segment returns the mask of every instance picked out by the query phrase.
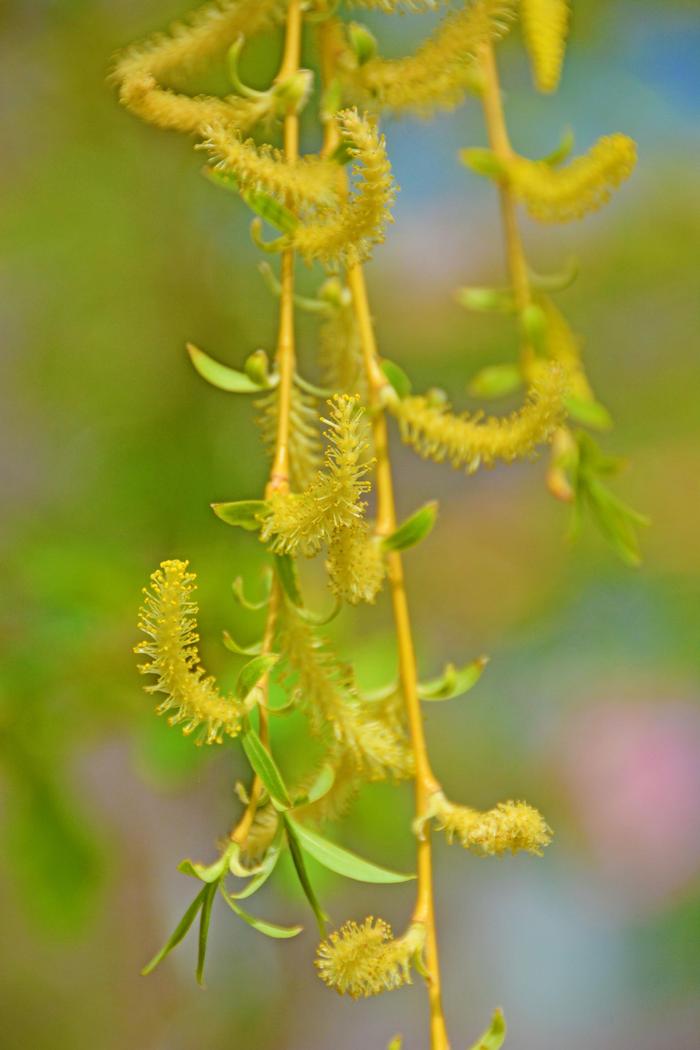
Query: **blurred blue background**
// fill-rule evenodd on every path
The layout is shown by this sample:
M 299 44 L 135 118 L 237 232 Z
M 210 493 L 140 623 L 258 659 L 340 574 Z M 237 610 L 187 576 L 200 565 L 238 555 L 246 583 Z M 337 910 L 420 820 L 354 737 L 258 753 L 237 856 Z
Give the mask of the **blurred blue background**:
M 113 50 L 185 13 L 176 0 L 7 0 L 0 12 L 3 141 L 0 288 L 2 299 L 0 466 L 3 497 L 0 722 L 1 1046 L 5 1049 L 268 1050 L 359 1050 L 404 1032 L 406 1050 L 422 1050 L 425 1002 L 419 987 L 356 1005 L 333 996 L 312 974 L 315 934 L 288 871 L 265 890 L 258 910 L 272 919 L 307 922 L 306 934 L 289 943 L 268 942 L 227 915 L 216 913 L 206 993 L 193 984 L 194 944 L 188 941 L 148 980 L 137 974 L 188 903 L 192 888 L 175 866 L 184 855 L 207 859 L 237 810 L 232 787 L 245 768 L 236 747 L 204 754 L 153 716 L 131 656 L 141 586 L 161 558 L 186 557 L 199 574 L 204 663 L 225 680 L 236 673 L 218 640 L 221 627 L 238 625 L 229 581 L 243 571 L 255 587 L 261 552 L 211 516 L 210 501 L 258 495 L 266 475 L 249 404 L 209 389 L 190 371 L 183 348 L 187 338 L 234 365 L 275 338 L 275 305 L 259 278 L 243 207 L 198 177 L 200 162 L 185 140 L 142 126 L 118 107 L 104 79 Z M 636 175 L 601 214 L 559 230 L 524 224 L 531 261 L 543 272 L 575 253 L 582 274 L 559 304 L 584 338 L 593 383 L 617 422 L 607 447 L 630 460 L 619 491 L 651 518 L 641 570 L 626 569 L 590 530 L 573 549 L 565 541 L 566 511 L 545 492 L 543 460 L 466 477 L 419 461 L 397 444 L 396 464 L 401 512 L 437 496 L 442 507 L 437 529 L 407 560 L 422 675 L 485 652 L 493 659 L 478 688 L 462 701 L 431 707 L 426 718 L 436 768 L 450 796 L 479 806 L 521 796 L 543 809 L 557 833 L 545 859 L 479 860 L 437 843 L 437 885 L 448 1016 L 456 1047 L 470 1045 L 498 1003 L 507 1010 L 513 1050 L 695 1050 L 700 1044 L 700 645 L 700 356 L 697 351 L 700 204 L 697 193 L 700 25 L 697 3 L 587 3 L 578 2 L 563 86 L 553 99 L 534 95 L 517 33 L 501 49 L 508 118 L 516 148 L 535 156 L 548 151 L 570 123 L 583 150 L 601 134 L 625 130 L 640 143 Z M 409 369 L 419 390 L 437 383 L 461 406 L 472 373 L 513 353 L 512 334 L 496 319 L 465 314 L 451 296 L 459 284 L 499 284 L 504 277 L 495 193 L 457 163 L 457 149 L 486 142 L 477 104 L 431 122 L 401 121 L 385 129 L 399 184 L 396 225 L 367 271 L 382 351 Z M 365 791 L 337 838 L 386 863 L 412 864 L 410 788 L 378 786 Z M 389 614 L 384 601 L 375 610 L 344 614 L 332 629 L 342 653 L 356 654 L 361 681 L 381 684 L 394 669 Z M 313 874 L 335 923 L 379 913 L 401 929 L 411 908 L 411 889 L 343 885 L 318 869 Z M 368 18 L 388 54 L 407 51 L 432 23 L 430 17 Z M 247 55 L 246 77 L 262 86 L 276 65 L 278 41 Z M 316 329 L 306 318 L 300 322 L 301 359 L 313 362 Z M 322 275 L 302 270 L 301 286 L 312 293 Z

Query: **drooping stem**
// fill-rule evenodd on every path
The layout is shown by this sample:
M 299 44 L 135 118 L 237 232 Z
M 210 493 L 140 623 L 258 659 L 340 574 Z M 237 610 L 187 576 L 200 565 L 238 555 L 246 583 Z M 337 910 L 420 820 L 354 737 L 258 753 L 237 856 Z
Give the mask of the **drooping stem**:
M 274 491 L 286 491 L 289 486 L 289 442 L 292 392 L 295 369 L 294 282 L 295 276 L 294 251 L 287 250 L 282 253 L 279 327 L 276 351 L 276 365 L 279 376 L 278 395 L 278 426 L 271 470 L 265 493 L 267 499 Z M 292 76 L 298 71 L 300 63 L 303 21 L 302 0 L 290 0 L 287 15 L 283 57 L 276 80 L 280 81 Z M 244 844 L 251 827 L 262 791 L 262 783 L 256 774 L 250 791 L 248 804 L 241 819 L 231 833 L 230 838 L 239 844 Z M 299 153 L 299 121 L 296 105 L 292 103 L 284 116 L 283 131 L 284 152 L 288 161 L 296 161 Z M 262 654 L 271 653 L 281 598 L 279 580 L 274 575 L 268 607 L 262 647 Z M 269 745 L 269 717 L 268 713 L 269 675 L 265 674 L 259 683 L 262 693 L 262 703 L 258 705 L 260 738 L 265 745 Z
M 416 663 L 411 623 L 400 552 L 391 552 L 388 556 L 388 575 L 396 633 L 400 683 L 408 720 L 415 763 L 415 787 L 416 814 L 419 819 L 426 813 L 430 796 L 439 788 L 430 766 L 417 687 Z M 385 382 L 378 363 L 378 357 L 363 272 L 358 265 L 349 270 L 348 277 L 358 324 L 369 390 L 369 406 L 372 417 L 374 448 L 376 459 L 377 517 L 377 533 L 387 535 L 396 529 L 396 516 L 391 465 L 389 456 L 386 418 L 381 401 L 381 390 Z M 450 1050 L 442 1006 L 439 960 L 433 900 L 432 850 L 429 826 L 425 825 L 418 842 L 417 851 L 418 886 L 413 922 L 424 924 L 426 931 L 426 976 L 430 1006 L 431 1050 Z
M 531 290 L 525 254 L 517 220 L 516 201 L 507 183 L 501 182 L 499 186 L 500 203 L 505 239 L 507 263 L 518 313 L 521 317 L 531 302 Z M 508 161 L 513 154 L 506 126 L 497 67 L 493 45 L 490 41 L 483 44 L 480 57 L 484 78 L 484 87 L 482 95 L 482 103 L 490 145 L 497 157 Z M 525 370 L 531 365 L 534 352 L 527 339 L 523 336 L 522 349 L 522 363 Z

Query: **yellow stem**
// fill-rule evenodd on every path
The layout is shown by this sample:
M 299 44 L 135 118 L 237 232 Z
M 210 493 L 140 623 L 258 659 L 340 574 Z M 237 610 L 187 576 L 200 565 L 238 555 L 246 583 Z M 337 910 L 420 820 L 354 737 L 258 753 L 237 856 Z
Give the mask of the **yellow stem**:
M 530 305 L 532 297 L 526 259 L 517 220 L 516 202 L 508 184 L 502 181 L 499 185 L 500 204 L 505 237 L 507 264 L 519 316 Z M 512 157 L 513 153 L 509 138 L 502 104 L 501 91 L 493 45 L 490 41 L 482 44 L 481 61 L 484 77 L 484 89 L 482 95 L 482 103 L 490 145 L 497 157 L 507 161 Z M 527 340 L 523 339 L 521 354 L 524 371 L 528 372 L 534 357 L 534 350 Z
M 267 498 L 274 491 L 286 491 L 289 486 L 289 441 L 292 389 L 295 370 L 294 283 L 294 251 L 289 250 L 282 252 L 280 310 L 276 358 L 279 380 L 278 426 L 273 460 L 265 494 Z M 301 0 L 290 0 L 287 15 L 284 49 L 281 65 L 276 79 L 280 81 L 293 75 L 299 69 L 303 20 Z M 231 840 L 243 845 L 252 824 L 263 786 L 256 774 L 251 789 L 248 804 L 242 818 L 230 834 Z M 285 157 L 292 162 L 299 157 L 299 117 L 293 104 L 284 116 L 283 133 Z M 281 597 L 279 581 L 274 577 L 267 614 L 262 650 L 266 654 L 271 651 Z M 260 738 L 265 745 L 269 745 L 269 718 L 267 704 L 269 689 L 269 676 L 265 675 L 260 684 L 263 691 L 263 701 L 259 706 Z
M 430 797 L 439 787 L 430 767 L 418 694 L 415 653 L 401 557 L 397 551 L 388 554 L 388 575 L 397 639 L 400 681 L 406 709 L 415 761 L 415 786 L 416 814 L 419 818 L 426 813 Z M 377 530 L 380 535 L 388 535 L 396 529 L 396 516 L 386 419 L 381 400 L 381 392 L 385 380 L 380 368 L 363 272 L 360 266 L 354 266 L 347 273 L 357 319 L 369 388 L 369 405 L 371 414 L 376 461 L 377 511 Z M 426 963 L 428 992 L 430 1005 L 431 1050 L 450 1050 L 442 1006 L 440 975 L 433 896 L 432 855 L 429 826 L 427 824 L 417 844 L 418 889 L 413 921 L 424 924 L 426 929 Z

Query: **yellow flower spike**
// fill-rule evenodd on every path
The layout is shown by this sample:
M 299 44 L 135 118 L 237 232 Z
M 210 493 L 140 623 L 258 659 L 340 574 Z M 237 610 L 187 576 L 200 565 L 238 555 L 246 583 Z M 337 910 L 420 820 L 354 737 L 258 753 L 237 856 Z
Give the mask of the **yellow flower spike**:
M 326 436 L 329 440 L 325 458 L 325 465 L 302 494 L 276 492 L 269 500 L 270 513 L 263 524 L 260 537 L 276 553 L 300 553 L 307 556 L 314 556 L 323 544 L 329 543 L 338 530 L 354 526 L 362 520 L 365 504 L 361 497 L 369 490 L 370 484 L 365 478 L 370 466 L 362 459 L 367 446 L 361 431 L 362 410 L 358 398 L 339 394 L 329 402 L 331 410 Z
M 434 818 L 439 830 L 445 830 L 449 842 L 457 838 L 465 849 L 469 849 L 481 856 L 500 855 L 507 853 L 528 852 L 541 856 L 544 848 L 551 842 L 552 832 L 539 812 L 525 802 L 506 801 L 485 812 L 452 803 L 439 791 L 432 796 L 428 818 Z
M 531 455 L 538 444 L 549 442 L 565 415 L 566 375 L 559 366 L 553 364 L 538 371 L 538 377 L 529 389 L 527 400 L 521 409 L 506 417 L 485 416 L 481 413 L 454 415 L 447 406 L 427 397 L 411 396 L 401 399 L 394 397 L 387 399 L 387 408 L 398 420 L 403 440 L 422 456 L 438 462 L 448 461 L 455 468 L 465 467 L 470 474 L 482 464 L 490 466 L 497 460 L 508 462 Z
M 322 981 L 342 995 L 347 994 L 353 998 L 368 997 L 392 990 L 411 982 L 411 966 L 420 958 L 425 942 L 425 927 L 421 924 L 413 923 L 402 937 L 393 940 L 391 926 L 382 920 L 369 917 L 360 925 L 350 920 L 319 945 L 315 964 Z
M 559 83 L 563 62 L 570 15 L 568 0 L 520 0 L 521 15 L 525 44 L 530 57 L 536 86 L 541 92 L 548 93 L 555 91 Z
M 206 675 L 198 656 L 196 619 L 198 607 L 191 597 L 195 589 L 196 575 L 187 571 L 189 562 L 165 560 L 151 576 L 151 590 L 144 589 L 145 600 L 140 611 L 139 627 L 151 640 L 139 643 L 133 651 L 148 658 L 149 662 L 140 666 L 141 673 L 155 675 L 158 680 L 145 691 L 166 693 L 166 697 L 157 708 L 157 714 L 173 711 L 168 720 L 171 725 L 183 724 L 183 732 L 189 734 L 202 727 L 198 743 L 220 743 L 225 735 L 235 737 L 239 734 L 243 712 L 236 698 L 222 696 L 213 678 Z
M 385 558 L 378 538 L 371 535 L 368 524 L 362 520 L 357 526 L 339 530 L 331 539 L 326 566 L 332 591 L 339 598 L 352 604 L 361 602 L 374 603 L 383 583 L 386 573 Z
M 543 222 L 566 222 L 581 218 L 604 205 L 615 189 L 631 175 L 636 163 L 636 143 L 621 132 L 600 138 L 588 153 L 578 157 L 565 166 L 553 168 L 544 161 L 536 161 L 517 156 L 501 161 L 503 176 L 514 194 L 525 206 L 532 217 Z

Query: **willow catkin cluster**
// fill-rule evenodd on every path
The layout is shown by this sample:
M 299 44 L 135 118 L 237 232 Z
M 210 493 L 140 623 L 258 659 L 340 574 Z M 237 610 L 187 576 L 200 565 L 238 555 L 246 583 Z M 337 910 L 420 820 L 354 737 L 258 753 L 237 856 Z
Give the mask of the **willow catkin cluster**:
M 476 0 L 449 14 L 413 55 L 397 59 L 373 58 L 361 65 L 353 67 L 346 62 L 346 82 L 349 89 L 360 97 L 364 103 L 397 113 L 409 111 L 428 116 L 435 108 L 450 109 L 462 102 L 465 92 L 479 85 L 477 62 L 479 50 L 486 41 L 498 39 L 506 32 L 513 13 L 513 0 Z
M 462 846 L 482 856 L 499 855 L 506 853 L 529 852 L 539 856 L 552 839 L 552 833 L 541 814 L 527 803 L 510 801 L 499 804 L 492 809 L 484 812 L 452 803 L 441 792 L 432 798 L 431 811 L 439 829 L 445 831 L 450 842 L 456 838 Z
M 360 924 L 350 920 L 319 945 L 315 964 L 322 981 L 341 995 L 348 994 L 351 998 L 369 997 L 393 990 L 411 982 L 411 966 L 422 953 L 425 942 L 425 927 L 421 924 L 412 924 L 402 937 L 394 939 L 390 925 L 383 920 L 370 917 Z
M 198 743 L 220 743 L 225 735 L 235 738 L 240 730 L 243 711 L 235 698 L 222 696 L 213 678 L 207 675 L 200 663 L 197 646 L 198 638 L 196 623 L 197 607 L 191 596 L 195 589 L 196 574 L 187 572 L 188 562 L 170 560 L 164 561 L 151 577 L 151 590 L 144 589 L 145 600 L 140 612 L 139 627 L 150 640 L 140 642 L 133 651 L 148 658 L 148 662 L 140 666 L 141 673 L 156 676 L 156 683 L 146 687 L 148 692 L 166 694 L 157 709 L 158 714 L 173 712 L 168 718 L 171 725 L 182 724 L 186 735 L 202 727 Z
M 275 492 L 268 501 L 269 512 L 262 525 L 261 538 L 275 553 L 315 555 L 324 544 L 328 544 L 339 529 L 351 527 L 362 519 L 365 503 L 362 497 L 371 487 L 366 477 L 370 466 L 362 459 L 365 448 L 360 432 L 361 409 L 357 398 L 339 394 L 329 402 L 331 409 L 330 418 L 323 420 L 329 426 L 325 434 L 328 439 L 324 469 L 318 472 L 308 488 L 302 493 Z
M 289 467 L 290 483 L 295 490 L 305 489 L 311 484 L 322 464 L 322 452 L 319 430 L 318 400 L 293 384 L 291 394 L 289 447 Z M 279 408 L 279 387 L 255 402 L 258 411 L 257 420 L 264 445 L 271 460 L 273 457 L 278 434 Z
M 398 419 L 402 439 L 423 457 L 439 462 L 448 462 L 455 468 L 465 467 L 471 474 L 481 465 L 491 466 L 496 460 L 508 462 L 531 455 L 538 445 L 549 441 L 565 416 L 566 377 L 562 369 L 553 363 L 541 373 L 541 377 L 531 386 L 524 407 L 506 417 L 486 416 L 482 413 L 454 415 L 447 404 L 424 396 L 411 396 L 401 399 L 392 397 L 387 403 L 388 409 Z
M 116 58 L 111 77 L 118 84 L 120 101 L 140 118 L 157 126 L 198 135 L 204 126 L 216 120 L 235 125 L 241 130 L 249 128 L 264 114 L 260 100 L 248 100 L 231 96 L 226 99 L 206 95 L 190 96 L 174 89 L 173 85 L 181 82 L 206 64 L 220 57 L 241 33 L 251 36 L 278 22 L 285 6 L 284 0 L 221 0 L 205 5 L 191 15 L 187 21 L 174 24 L 168 33 L 158 33 L 127 49 Z
M 609 199 L 613 191 L 631 175 L 636 163 L 636 143 L 625 134 L 617 133 L 600 138 L 587 154 L 578 157 L 563 167 L 555 168 L 543 161 L 536 161 L 517 156 L 503 162 L 503 175 L 515 196 L 523 203 L 532 217 L 543 222 L 565 222 L 578 219 L 604 205 Z
M 564 57 L 570 14 L 568 0 L 520 0 L 520 9 L 524 40 L 531 62 L 536 86 L 541 92 L 549 93 L 556 90 L 559 83 Z

